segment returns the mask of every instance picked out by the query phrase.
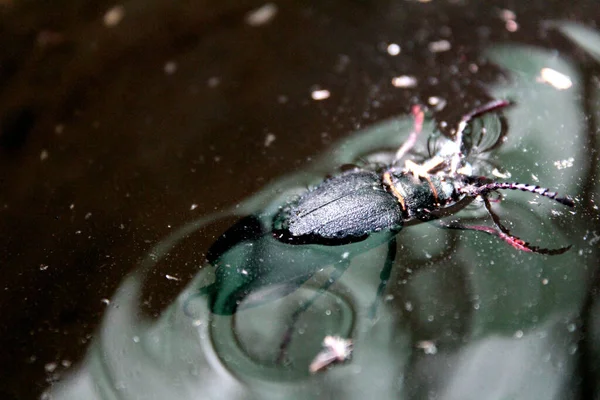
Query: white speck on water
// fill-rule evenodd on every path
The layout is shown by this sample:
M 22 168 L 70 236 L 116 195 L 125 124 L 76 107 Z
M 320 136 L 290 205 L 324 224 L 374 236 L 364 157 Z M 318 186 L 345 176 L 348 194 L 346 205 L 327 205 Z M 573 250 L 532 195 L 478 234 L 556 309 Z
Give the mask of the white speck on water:
M 240 271 L 242 275 L 247 275 L 245 276 L 249 275 L 249 272 L 247 270 L 243 269 Z
M 46 364 L 45 364 L 44 368 L 46 372 L 50 373 L 55 371 L 57 367 L 57 363 L 53 362 L 51 362 Z
M 514 334 L 513 336 L 518 339 L 522 338 L 524 334 L 525 333 L 521 330 L 517 330 Z
M 325 311 L 325 315 L 330 316 L 332 314 L 331 310 L 328 309 Z
M 167 280 L 179 281 L 179 278 L 176 277 L 168 274 L 166 274 L 165 277 Z
M 108 27 L 112 27 L 117 25 L 121 22 L 125 15 L 125 8 L 121 5 L 116 5 L 110 9 L 104 14 L 103 19 L 104 25 Z
M 538 182 L 539 182 L 539 179 L 536 175 L 532 174 L 531 175 L 531 176 L 533 180 L 533 181 Z
M 329 90 L 323 89 L 319 90 L 315 90 L 311 92 L 311 95 L 312 99 L 317 101 L 324 100 L 329 98 L 331 94 L 330 94 Z
M 167 75 L 171 75 L 175 73 L 177 69 L 177 63 L 173 61 L 168 61 L 164 66 L 164 71 Z
M 106 298 L 103 298 L 99 301 L 102 301 L 100 302 L 108 306 L 109 304 L 110 306 L 110 299 Z
M 389 55 L 394 56 L 398 55 L 401 51 L 401 47 L 397 44 L 396 43 L 392 43 L 387 46 L 387 51 Z
M 268 147 L 275 141 L 276 137 L 274 134 L 270 133 L 268 134 L 267 134 L 265 138 L 264 145 L 266 147 Z
M 549 279 L 545 278 L 542 279 L 542 284 L 544 285 L 548 285 L 549 281 Z
M 541 68 L 540 75 L 536 78 L 537 82 L 546 83 L 552 86 L 558 90 L 565 90 L 571 88 L 573 84 L 570 77 L 560 72 L 550 68 Z
M 567 325 L 567 328 L 568 332 L 572 333 L 575 332 L 576 328 L 576 324 L 572 323 L 571 323 Z
M 88 212 L 84 217 L 85 220 L 87 220 L 91 218 L 92 214 L 91 212 Z
M 42 162 L 49 158 L 49 152 L 45 149 L 43 149 L 40 154 L 40 159 Z
M 196 203 L 192 204 L 190 207 L 190 210 L 195 210 L 198 206 L 198 204 L 194 204 Z
M 394 77 L 392 80 L 392 84 L 394 87 L 401 88 L 412 88 L 416 87 L 418 82 L 417 78 L 413 76 L 403 75 L 402 76 Z
M 207 86 L 210 88 L 215 88 L 219 85 L 221 81 L 219 77 L 210 77 L 207 81 Z
M 349 257 L 350 253 L 350 252 L 347 251 L 345 252 L 341 255 L 342 259 L 347 259 Z
M 260 26 L 266 24 L 272 20 L 276 15 L 278 10 L 276 5 L 273 3 L 267 3 L 262 6 L 247 13 L 245 17 L 245 22 L 249 25 L 255 27 Z
M 559 160 L 554 162 L 554 166 L 559 170 L 560 170 L 573 167 L 574 162 L 574 158 L 572 157 L 570 157 L 570 158 L 562 160 Z
M 440 110 L 444 109 L 447 104 L 446 100 L 440 97 L 436 96 L 432 96 L 428 98 L 428 101 L 429 105 L 433 106 L 438 111 L 442 111 Z
M 139 343 L 140 341 L 140 337 L 138 336 L 133 336 L 132 340 L 133 340 L 134 343 Z
M 507 179 L 511 177 L 511 176 L 510 172 L 507 172 L 503 173 L 496 168 L 494 168 L 492 172 L 493 175 L 499 178 L 503 179 Z
M 49 267 L 49 265 L 45 264 L 40 264 L 39 270 L 40 269 L 42 271 L 44 271 L 48 269 Z
M 410 312 L 411 311 L 413 310 L 413 306 L 411 302 L 406 302 L 405 305 L 405 310 Z
M 437 352 L 437 348 L 436 344 L 432 341 L 425 340 L 427 341 L 421 341 L 417 342 L 416 347 L 423 350 L 424 354 L 431 355 L 435 355 Z
M 429 51 L 434 53 L 443 52 L 447 51 L 451 49 L 451 43 L 444 39 L 439 41 L 429 42 L 428 47 Z

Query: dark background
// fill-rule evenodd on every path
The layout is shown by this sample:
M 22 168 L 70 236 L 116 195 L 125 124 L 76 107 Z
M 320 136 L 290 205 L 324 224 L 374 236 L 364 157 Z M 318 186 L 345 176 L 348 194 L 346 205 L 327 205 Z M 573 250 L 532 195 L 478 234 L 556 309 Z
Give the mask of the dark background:
M 125 14 L 116 26 L 106 26 L 102 18 L 115 3 L 99 1 L 4 1 L 0 1 L 0 311 L 0 399 L 36 398 L 53 379 L 82 357 L 114 289 L 142 256 L 162 237 L 189 220 L 233 204 L 256 192 L 268 181 L 303 166 L 335 140 L 372 122 L 409 111 L 410 106 L 435 94 L 451 101 L 439 118 L 454 121 L 477 100 L 487 99 L 483 84 L 505 79 L 501 71 L 486 63 L 478 52 L 491 43 L 505 42 L 528 43 L 563 51 L 569 48 L 563 38 L 544 29 L 545 19 L 573 20 L 595 28 L 600 18 L 597 1 L 472 1 L 286 1 L 275 2 L 278 14 L 267 24 L 251 27 L 245 20 L 247 13 L 265 4 L 257 1 L 131 1 L 122 4 Z M 167 271 L 181 280 L 150 282 L 146 304 L 149 315 L 156 315 L 196 272 L 191 268 Z M 412 90 L 394 88 L 389 82 L 395 75 L 417 75 L 420 85 Z M 520 29 L 509 33 L 499 15 L 502 9 L 515 11 Z M 451 51 L 435 54 L 427 51 L 427 43 L 441 38 L 452 43 Z M 327 88 L 332 96 L 324 101 L 311 100 L 312 89 Z M 391 58 L 384 49 L 391 42 L 402 46 L 402 54 Z M 205 243 L 198 243 L 198 261 L 212 238 L 207 236 Z M 276 135 L 274 143 L 264 146 L 268 134 Z M 167 73 L 166 63 L 175 63 L 175 72 Z M 471 62 L 479 66 L 477 73 L 469 70 Z

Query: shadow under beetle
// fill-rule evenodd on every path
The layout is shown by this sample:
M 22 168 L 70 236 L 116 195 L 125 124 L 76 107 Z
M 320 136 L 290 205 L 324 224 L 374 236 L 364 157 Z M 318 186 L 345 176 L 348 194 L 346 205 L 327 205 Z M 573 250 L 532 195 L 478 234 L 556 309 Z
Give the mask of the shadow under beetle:
M 489 178 L 470 175 L 471 167 L 467 162 L 463 140 L 465 130 L 472 119 L 485 113 L 508 106 L 509 102 L 502 100 L 495 100 L 473 110 L 461 118 L 453 140 L 448 140 L 437 153 L 420 165 L 407 159 L 404 168 L 399 167 L 399 162 L 412 147 L 421 131 L 424 116 L 420 106 L 413 107 L 414 129 L 406 143 L 399 149 L 392 165 L 375 172 L 358 168 L 330 178 L 287 205 L 274 217 L 273 228 L 275 237 L 281 241 L 292 244 L 310 244 L 339 245 L 363 240 L 374 232 L 388 230 L 397 234 L 405 225 L 429 221 L 453 214 L 478 197 L 482 199 L 485 206 L 496 228 L 475 225 L 471 226 L 456 223 L 440 225 L 445 228 L 480 231 L 497 236 L 519 250 L 547 254 L 560 254 L 568 250 L 570 246 L 557 249 L 546 249 L 533 246 L 513 235 L 501 223 L 497 215 L 493 212 L 488 195 L 499 190 L 519 190 L 543 196 L 570 207 L 574 206 L 573 200 L 568 197 L 559 197 L 557 193 L 538 186 L 511 182 L 497 182 Z

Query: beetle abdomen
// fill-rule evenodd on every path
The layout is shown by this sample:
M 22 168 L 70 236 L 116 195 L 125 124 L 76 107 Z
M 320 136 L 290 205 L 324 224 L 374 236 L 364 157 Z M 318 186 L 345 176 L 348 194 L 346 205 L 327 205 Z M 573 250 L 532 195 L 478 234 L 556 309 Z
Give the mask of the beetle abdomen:
M 373 172 L 361 170 L 356 170 L 341 174 L 323 182 L 313 190 L 309 191 L 281 210 L 274 220 L 274 231 L 281 240 L 294 242 L 311 243 L 336 244 L 354 242 L 365 239 L 369 233 L 387 229 L 399 231 L 402 226 L 402 211 L 398 201 L 383 188 L 379 175 Z

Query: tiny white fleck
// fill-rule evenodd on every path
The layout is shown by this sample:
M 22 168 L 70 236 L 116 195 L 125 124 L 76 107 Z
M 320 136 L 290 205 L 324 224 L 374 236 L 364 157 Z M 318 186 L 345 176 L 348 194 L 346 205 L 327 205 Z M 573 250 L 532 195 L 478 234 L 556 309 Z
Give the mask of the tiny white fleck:
M 546 83 L 552 86 L 558 90 L 565 90 L 571 88 L 573 84 L 570 77 L 560 72 L 550 68 L 541 68 L 540 74 L 537 78 L 537 82 Z
M 278 10 L 276 5 L 272 3 L 267 3 L 262 6 L 247 13 L 245 17 L 245 20 L 247 24 L 254 27 L 263 25 L 271 21 L 276 15 Z
M 265 138 L 264 145 L 266 147 L 268 147 L 275 141 L 276 137 L 274 134 L 270 133 L 268 134 L 267 134 Z
M 138 336 L 133 336 L 132 340 L 133 340 L 134 343 L 139 343 L 140 341 L 140 337 Z
M 44 368 L 46 371 L 47 372 L 53 372 L 57 367 L 57 363 L 53 362 L 51 362 L 46 364 L 45 364 Z
M 387 46 L 387 51 L 389 55 L 395 56 L 401 53 L 401 48 L 398 44 L 394 43 L 392 43 Z
M 547 285 L 549 282 L 550 281 L 546 278 L 544 278 L 543 277 L 542 282 L 543 285 Z
M 347 259 L 349 257 L 350 253 L 350 252 L 347 251 L 343 253 L 341 257 L 343 258 L 341 259 Z
M 45 149 L 43 149 L 40 154 L 40 159 L 41 161 L 45 161 L 49 156 L 49 152 Z
M 413 310 L 413 306 L 411 302 L 406 302 L 405 305 L 405 309 L 410 312 L 411 311 Z
M 536 182 L 539 182 L 539 179 L 536 175 L 532 174 L 531 175 L 532 179 Z
M 49 267 L 49 265 L 45 264 L 40 264 L 39 270 L 40 269 L 42 271 L 44 271 L 48 269 Z
M 125 13 L 125 8 L 121 5 L 116 5 L 107 11 L 104 15 L 103 19 L 104 25 L 108 27 L 112 27 L 118 25 L 124 17 Z
M 523 337 L 524 333 L 522 330 L 517 330 L 514 335 L 515 338 L 519 339 Z
M 198 206 L 198 204 L 194 204 L 196 203 L 192 204 L 190 207 L 190 210 L 195 210 Z
M 164 66 L 164 70 L 167 75 L 171 75 L 176 72 L 177 68 L 177 63 L 173 61 L 168 61 Z
M 316 90 L 312 91 L 311 95 L 312 99 L 318 101 L 328 99 L 330 96 L 330 92 L 327 90 L 324 89 L 320 90 Z
M 416 77 L 412 76 L 404 75 L 396 77 L 395 76 L 392 80 L 392 84 L 394 87 L 403 88 L 411 88 L 416 87 L 418 82 Z
M 240 271 L 242 275 L 247 275 L 245 276 L 249 275 L 249 272 L 247 270 L 243 269 Z
M 417 342 L 416 347 L 423 350 L 424 353 L 428 355 L 433 355 L 437 353 L 437 348 L 436 344 L 432 341 L 425 340 L 427 341 L 421 341 Z
M 511 176 L 510 172 L 503 172 L 505 173 L 500 172 L 497 168 L 494 168 L 492 172 L 493 175 L 499 178 L 503 179 L 507 179 L 511 177 Z
M 168 274 L 166 274 L 165 277 L 168 281 L 169 280 L 179 281 L 179 278 L 176 277 Z
M 559 160 L 554 162 L 554 166 L 559 170 L 565 169 L 568 168 L 573 167 L 574 162 L 574 158 L 572 157 L 567 158 L 569 159 Z
M 567 325 L 567 330 L 571 333 L 575 332 L 576 328 L 576 324 L 572 323 L 571 323 Z
M 100 302 L 106 305 L 110 305 L 110 300 L 107 298 L 103 298 L 99 301 L 102 301 Z
M 220 78 L 218 77 L 210 77 L 207 82 L 208 87 L 211 88 L 216 88 L 220 83 Z
M 434 53 L 443 52 L 447 51 L 451 49 L 451 43 L 448 41 L 443 39 L 443 40 L 436 41 L 428 43 L 428 50 Z
M 519 26 L 517 22 L 513 20 L 508 20 L 510 21 L 506 21 L 505 26 L 506 30 L 510 32 L 515 32 L 518 30 Z

